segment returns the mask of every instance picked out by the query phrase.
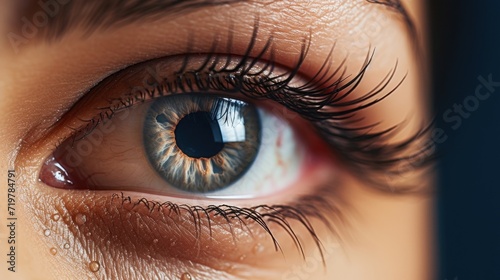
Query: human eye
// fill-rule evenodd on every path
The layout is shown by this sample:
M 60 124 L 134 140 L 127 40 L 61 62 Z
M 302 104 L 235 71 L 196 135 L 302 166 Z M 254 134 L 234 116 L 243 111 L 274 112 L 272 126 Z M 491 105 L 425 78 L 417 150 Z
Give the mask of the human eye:
M 204 55 L 160 59 L 129 67 L 105 80 L 89 93 L 93 103 L 101 103 L 94 108 L 101 108 L 67 139 L 51 155 L 41 173 L 41 180 L 55 187 L 71 189 L 85 188 L 94 189 L 139 190 L 173 196 L 229 197 L 233 199 L 259 197 L 272 193 L 277 193 L 302 175 L 305 168 L 311 168 L 325 156 L 313 155 L 327 148 L 317 138 L 313 146 L 314 137 L 299 137 L 298 128 L 312 135 L 296 112 L 288 111 L 286 117 L 295 119 L 302 127 L 292 124 L 283 114 L 284 105 L 270 104 L 269 100 L 284 101 L 280 96 L 292 91 L 292 83 L 298 83 L 299 77 L 289 77 L 290 73 L 269 62 L 264 63 L 252 58 Z M 86 108 L 91 101 L 83 100 Z
M 425 82 L 402 26 L 385 22 L 378 33 L 339 32 L 365 24 L 344 22 L 300 28 L 298 17 L 285 19 L 298 30 L 280 28 L 277 18 L 263 16 L 264 9 L 283 16 L 280 9 L 297 16 L 297 9 L 277 1 L 269 6 L 259 3 L 215 5 L 204 10 L 195 5 L 178 6 L 179 12 L 174 19 L 148 18 L 154 24 L 136 23 L 94 34 L 82 27 L 82 33 L 41 47 L 42 52 L 54 52 L 55 61 L 40 63 L 40 69 L 57 68 L 56 77 L 47 77 L 46 87 L 39 96 L 54 97 L 54 106 L 46 99 L 42 102 L 52 113 L 39 128 L 34 127 L 28 135 L 16 161 L 28 175 L 25 182 L 36 187 L 26 191 L 25 198 L 33 202 L 27 211 L 35 216 L 34 228 L 44 234 L 42 242 L 70 275 L 83 275 L 100 279 L 234 279 L 294 279 L 343 277 L 346 260 L 353 258 L 364 266 L 370 266 L 363 257 L 381 251 L 359 249 L 388 241 L 383 233 L 397 232 L 404 244 L 415 236 L 402 234 L 409 228 L 421 230 L 426 221 L 420 211 L 429 205 L 413 195 L 429 188 L 428 163 L 433 147 L 429 143 L 429 121 L 419 91 L 425 88 Z M 361 0 L 359 6 L 374 10 L 367 14 L 375 20 L 391 12 Z M 315 21 L 319 2 L 306 9 L 304 20 Z M 415 219 L 412 225 L 405 222 L 393 228 L 392 222 L 402 217 Z M 322 6 L 330 12 L 340 10 L 347 2 Z M 392 260 L 401 257 L 400 251 L 393 247 L 388 254 Z M 392 45 L 385 42 L 384 35 L 401 41 Z M 338 29 L 336 39 L 320 36 Z M 412 245 L 408 247 L 421 257 L 426 254 Z M 179 13 L 183 9 L 199 9 L 191 13 Z

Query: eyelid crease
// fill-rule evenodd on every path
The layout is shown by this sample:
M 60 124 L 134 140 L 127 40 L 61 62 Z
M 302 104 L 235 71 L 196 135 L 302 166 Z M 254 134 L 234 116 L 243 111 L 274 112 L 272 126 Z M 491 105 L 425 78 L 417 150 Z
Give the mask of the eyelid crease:
M 416 39 L 416 28 L 414 23 L 412 19 L 406 10 L 406 9 L 400 0 L 365 0 L 369 3 L 383 5 L 390 8 L 391 9 L 402 16 L 410 33 L 411 36 Z

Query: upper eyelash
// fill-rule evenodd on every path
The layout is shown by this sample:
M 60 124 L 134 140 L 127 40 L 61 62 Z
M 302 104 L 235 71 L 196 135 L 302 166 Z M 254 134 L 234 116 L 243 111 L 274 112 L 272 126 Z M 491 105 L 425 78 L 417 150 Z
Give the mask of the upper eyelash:
M 418 163 L 420 164 L 411 166 L 413 170 L 427 167 L 434 157 L 433 147 L 418 143 L 425 142 L 432 124 L 425 125 L 406 141 L 394 144 L 384 144 L 383 140 L 396 130 L 402 128 L 403 122 L 381 132 L 364 132 L 377 126 L 378 122 L 360 127 L 347 127 L 337 121 L 355 123 L 361 119 L 354 119 L 354 113 L 373 106 L 393 93 L 403 82 L 406 75 L 392 88 L 387 88 L 394 77 L 398 66 L 398 62 L 372 90 L 348 102 L 343 100 L 358 88 L 371 62 L 376 50 L 369 50 L 364 63 L 358 73 L 352 76 L 346 76 L 345 58 L 336 69 L 331 70 L 331 62 L 335 46 L 333 46 L 319 70 L 306 82 L 299 86 L 291 86 L 290 83 L 297 75 L 309 51 L 310 43 L 310 36 L 303 39 L 301 45 L 301 51 L 294 66 L 289 71 L 273 77 L 273 71 L 277 64 L 274 58 L 273 38 L 271 34 L 256 56 L 251 57 L 257 39 L 259 26 L 257 17 L 252 35 L 245 52 L 236 66 L 231 67 L 232 31 L 228 35 L 227 55 L 219 55 L 215 51 L 219 42 L 217 35 L 205 61 L 198 69 L 187 70 L 190 56 L 186 55 L 182 65 L 172 80 L 165 80 L 152 90 L 145 87 L 135 95 L 128 93 L 121 97 L 108 100 L 109 106 L 98 108 L 101 112 L 95 117 L 85 121 L 87 125 L 73 134 L 73 141 L 77 141 L 89 134 L 101 123 L 112 118 L 118 112 L 150 99 L 176 93 L 183 93 L 195 90 L 212 90 L 226 92 L 238 92 L 245 96 L 255 99 L 270 99 L 297 113 L 305 119 L 313 123 L 316 129 L 329 145 L 349 163 L 352 170 L 365 172 L 369 170 L 375 173 L 383 171 L 389 174 L 399 174 L 401 164 L 406 164 L 405 159 L 413 157 L 425 158 Z M 269 58 L 259 72 L 252 73 L 252 67 L 261 60 L 265 53 L 269 53 Z M 380 189 L 387 190 L 385 183 L 371 176 L 363 176 Z M 412 191 L 413 186 L 399 186 L 398 192 Z M 224 67 L 217 70 L 215 66 L 223 59 Z M 336 108 L 335 113 L 324 108 Z M 402 156 L 406 152 L 411 154 Z

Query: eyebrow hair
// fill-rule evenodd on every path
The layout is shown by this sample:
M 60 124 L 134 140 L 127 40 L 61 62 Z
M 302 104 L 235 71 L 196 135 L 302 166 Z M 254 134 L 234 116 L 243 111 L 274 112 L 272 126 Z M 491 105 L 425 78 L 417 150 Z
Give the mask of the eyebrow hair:
M 200 9 L 206 7 L 227 4 L 231 4 L 249 1 L 247 0 L 136 0 L 43 0 L 39 1 L 35 0 L 25 0 L 17 2 L 16 13 L 23 24 L 30 24 L 36 29 L 37 36 L 43 37 L 49 41 L 63 37 L 67 33 L 71 30 L 77 28 L 83 28 L 87 35 L 99 29 L 102 29 L 129 24 L 141 20 L 151 21 L 169 16 L 174 16 Z M 18 26 L 17 30 L 24 32 L 24 27 Z
M 41 38 L 50 42 L 61 38 L 71 30 L 77 28 L 82 28 L 87 36 L 97 30 L 126 25 L 141 20 L 152 21 L 169 16 L 176 16 L 206 7 L 252 1 L 250 0 L 132 0 L 39 0 L 21 0 L 16 3 L 16 13 L 23 23 L 15 29 L 25 36 L 17 36 L 20 43 L 34 37 L 37 39 Z M 402 4 L 399 0 L 364 0 L 368 3 L 386 6 L 402 18 L 409 32 L 411 37 L 415 38 L 416 31 L 414 23 Z M 25 32 L 26 24 L 30 24 L 34 35 L 26 36 Z
M 365 0 L 369 3 L 383 5 L 389 8 L 400 15 L 403 19 L 409 32 L 411 36 L 411 37 L 416 38 L 417 31 L 414 23 L 403 4 L 402 4 L 400 0 Z

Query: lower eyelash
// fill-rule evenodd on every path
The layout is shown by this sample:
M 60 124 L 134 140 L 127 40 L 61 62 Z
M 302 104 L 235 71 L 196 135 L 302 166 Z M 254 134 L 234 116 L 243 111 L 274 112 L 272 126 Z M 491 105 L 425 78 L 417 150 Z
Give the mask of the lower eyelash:
M 167 213 L 167 216 L 174 215 L 180 216 L 184 213 L 188 213 L 193 220 L 195 227 L 195 237 L 199 239 L 203 228 L 202 224 L 207 224 L 209 236 L 212 237 L 212 217 L 220 216 L 226 221 L 235 241 L 237 236 L 232 227 L 239 225 L 241 230 L 245 230 L 249 235 L 253 234 L 247 224 L 252 222 L 258 224 L 271 237 L 275 250 L 283 252 L 279 242 L 275 236 L 275 233 L 270 229 L 269 225 L 273 223 L 277 225 L 286 232 L 293 242 L 297 250 L 301 255 L 304 260 L 306 260 L 306 255 L 304 250 L 303 237 L 299 238 L 291 224 L 292 221 L 295 221 L 305 228 L 314 242 L 320 254 L 324 267 L 326 265 L 323 245 L 317 233 L 313 227 L 312 219 L 319 221 L 325 226 L 336 236 L 338 235 L 331 221 L 337 218 L 341 218 L 341 213 L 339 207 L 324 197 L 331 197 L 331 190 L 332 186 L 325 186 L 315 195 L 302 196 L 298 201 L 301 201 L 294 206 L 286 205 L 261 205 L 250 207 L 239 207 L 225 204 L 219 205 L 209 205 L 204 207 L 200 206 L 183 204 L 177 204 L 169 201 L 165 202 L 159 202 L 142 198 L 135 200 L 121 193 L 112 195 L 112 200 L 119 200 L 122 206 L 131 204 L 133 208 L 140 207 L 146 207 L 150 213 L 157 212 Z M 328 217 L 324 214 L 328 213 Z

